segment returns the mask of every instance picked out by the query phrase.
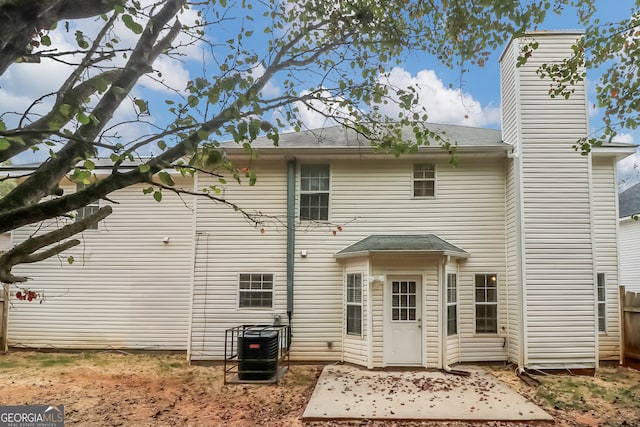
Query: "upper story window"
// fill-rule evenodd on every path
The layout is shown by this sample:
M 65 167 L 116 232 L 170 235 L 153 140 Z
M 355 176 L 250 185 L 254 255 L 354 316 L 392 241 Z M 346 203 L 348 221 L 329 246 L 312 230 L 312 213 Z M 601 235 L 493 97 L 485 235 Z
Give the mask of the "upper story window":
M 329 165 L 325 164 L 317 164 L 313 165 L 301 165 L 300 194 L 300 220 L 310 220 L 327 221 L 329 217 L 330 174 Z
M 239 308 L 273 308 L 273 274 L 249 274 L 243 273 L 239 275 Z
M 413 171 L 413 197 L 435 197 L 435 164 L 431 163 L 422 163 L 420 164 L 414 164 Z
M 97 212 L 100 208 L 99 203 L 99 199 L 91 202 L 85 206 L 80 208 L 77 210 L 76 221 L 79 221 Z M 82 191 L 86 186 L 85 184 L 81 183 L 76 183 L 76 192 Z M 97 222 L 87 227 L 87 229 L 94 230 L 98 230 L 98 222 Z
M 475 274 L 475 307 L 476 333 L 497 333 L 498 301 L 497 274 Z

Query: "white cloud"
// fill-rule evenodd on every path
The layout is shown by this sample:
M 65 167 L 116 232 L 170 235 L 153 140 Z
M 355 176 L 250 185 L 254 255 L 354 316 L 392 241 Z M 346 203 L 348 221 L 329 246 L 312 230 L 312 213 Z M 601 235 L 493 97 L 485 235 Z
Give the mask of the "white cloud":
M 420 101 L 420 105 L 426 109 L 430 122 L 452 124 L 482 127 L 480 126 L 496 125 L 500 123 L 501 115 L 500 108 L 490 104 L 484 107 L 468 93 L 464 93 L 461 89 L 454 89 L 446 87 L 442 81 L 433 70 L 421 70 L 414 76 L 402 68 L 394 67 L 384 82 L 398 88 L 415 87 Z M 391 117 L 396 117 L 399 111 L 399 107 L 392 103 L 381 106 L 381 111 Z

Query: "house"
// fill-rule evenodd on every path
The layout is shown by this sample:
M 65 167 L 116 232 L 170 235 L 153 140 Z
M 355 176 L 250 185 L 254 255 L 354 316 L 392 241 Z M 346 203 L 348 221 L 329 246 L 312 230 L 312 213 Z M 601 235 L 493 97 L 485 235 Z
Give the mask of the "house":
M 640 222 L 637 218 L 640 213 L 640 182 L 630 187 L 619 194 L 619 235 L 620 257 L 620 284 L 625 286 L 626 290 L 640 292 Z
M 343 361 L 367 367 L 418 366 L 439 369 L 458 362 L 511 361 L 529 368 L 593 368 L 602 360 L 619 360 L 618 258 L 616 161 L 634 152 L 634 146 L 616 143 L 594 148 L 590 155 L 582 156 L 571 147 L 588 133 L 587 99 L 582 83 L 569 100 L 548 98 L 548 84 L 534 73 L 542 62 L 561 61 L 581 34 L 576 32 L 535 32 L 539 47 L 524 66 L 515 67 L 523 41 L 512 41 L 501 56 L 503 131 L 434 124 L 432 129 L 457 146 L 458 167 L 449 166 L 449 154 L 436 146 L 424 147 L 418 153 L 397 157 L 375 151 L 364 138 L 339 127 L 282 135 L 278 148 L 265 139 L 254 142 L 260 158 L 250 159 L 243 149 L 230 145 L 226 151 L 239 167 L 253 168 L 259 177 L 255 186 L 218 183 L 214 177 L 199 173 L 193 182 L 179 176 L 175 179 L 185 187 L 223 186 L 221 196 L 238 205 L 260 222 L 257 227 L 231 208 L 202 198 L 180 198 L 167 193 L 161 205 L 142 195 L 142 186 L 123 189 L 110 197 L 120 203 L 103 223 L 83 234 L 83 244 L 69 251 L 75 263 L 57 259 L 17 268 L 17 273 L 33 278 L 29 285 L 46 297 L 41 305 L 16 300 L 10 313 L 9 338 L 11 346 L 71 348 L 136 348 L 186 351 L 191 361 L 221 360 L 224 355 L 224 330 L 238 325 L 288 322 L 292 327 L 291 359 L 298 361 Z M 15 242 L 27 238 L 33 227 L 14 231 Z

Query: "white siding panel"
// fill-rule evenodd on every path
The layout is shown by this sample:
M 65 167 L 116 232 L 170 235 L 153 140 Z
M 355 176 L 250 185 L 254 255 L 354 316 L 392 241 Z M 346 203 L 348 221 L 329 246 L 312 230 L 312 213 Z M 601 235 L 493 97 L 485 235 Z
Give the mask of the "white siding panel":
M 588 131 L 584 85 L 579 85 L 568 101 L 563 98 L 550 99 L 548 95 L 549 82 L 539 78 L 535 71 L 543 62 L 550 63 L 563 60 L 578 36 L 574 34 L 535 35 L 540 44 L 525 66 L 518 68 L 520 92 L 520 126 L 523 197 L 523 229 L 526 270 L 526 308 L 528 366 L 551 365 L 558 366 L 595 364 L 597 356 L 596 348 L 594 290 L 594 265 L 590 214 L 589 163 L 587 158 L 576 153 L 571 146 Z M 561 330 L 553 330 L 553 324 L 563 324 Z
M 188 197 L 181 199 L 165 191 L 162 203 L 155 202 L 152 197 L 143 195 L 141 185 L 114 192 L 110 198 L 120 204 L 113 205 L 113 213 L 99 225 L 99 230 L 86 230 L 80 238 L 82 243 L 64 253 L 62 258 L 56 258 L 32 265 L 23 265 L 16 268 L 16 273 L 30 277 L 27 287 L 44 294 L 43 304 L 15 301 L 10 314 L 9 329 L 9 345 L 26 347 L 85 349 L 112 348 L 175 350 L 186 350 L 188 331 L 191 270 L 192 200 Z M 14 232 L 15 242 L 23 241 L 36 227 L 24 227 Z M 70 266 L 66 261 L 68 255 L 76 259 Z M 42 228 L 40 233 L 54 228 L 51 224 Z M 165 236 L 170 238 L 169 244 L 162 243 Z M 73 187 L 66 186 L 65 190 L 72 193 Z
M 593 177 L 593 224 L 594 228 L 596 272 L 605 274 L 606 286 L 606 309 L 607 313 L 606 328 L 606 333 L 599 333 L 599 359 L 604 360 L 618 360 L 620 356 L 620 329 L 618 279 L 617 220 L 617 186 L 614 159 L 603 159 L 596 157 L 592 161 Z
M 292 356 L 296 360 L 340 360 L 344 351 L 345 358 L 360 354 L 365 347 L 346 338 L 344 350 L 340 345 L 343 341 L 344 272 L 342 264 L 335 260 L 334 253 L 372 234 L 434 233 L 469 252 L 471 257 L 460 265 L 460 275 L 467 275 L 466 286 L 472 286 L 472 272 L 494 272 L 502 276 L 505 271 L 504 190 L 504 159 L 470 158 L 460 155 L 459 168 L 450 167 L 445 160 L 435 160 L 437 169 L 437 196 L 432 199 L 413 199 L 411 192 L 413 158 L 345 160 L 331 160 L 331 203 L 329 223 L 298 223 L 296 229 L 296 252 Z M 208 253 L 205 257 L 203 243 L 198 246 L 194 300 L 192 355 L 194 359 L 220 359 L 223 355 L 223 332 L 225 328 L 251 322 L 270 322 L 273 311 L 284 315 L 286 308 L 286 229 L 275 217 L 284 220 L 286 213 L 286 162 L 257 161 L 253 163 L 259 175 L 256 187 L 229 185 L 224 195 L 247 211 L 261 211 L 268 220 L 263 235 L 236 212 L 218 205 L 198 201 L 198 239 L 209 236 Z M 272 272 L 277 274 L 275 310 L 245 312 L 236 308 L 237 274 L 248 269 L 254 272 Z M 430 367 L 437 364 L 437 324 L 438 278 L 435 264 L 419 261 L 406 268 L 413 270 L 435 269 L 426 276 L 429 284 L 424 296 L 434 309 L 427 312 L 427 362 Z M 373 301 L 373 365 L 382 366 L 382 286 L 374 284 L 371 289 Z M 460 337 L 469 349 L 483 345 L 485 359 L 502 360 L 506 357 L 502 338 L 495 337 L 489 344 L 475 337 L 472 328 L 466 327 Z M 473 324 L 473 312 L 468 309 L 459 322 Z M 506 303 L 501 293 L 501 321 L 506 325 Z M 473 292 L 470 288 L 462 305 L 472 302 Z M 414 158 L 416 162 L 433 161 L 422 156 Z M 299 257 L 300 250 L 307 250 L 307 258 Z M 374 274 L 387 274 L 374 266 Z M 334 343 L 330 350 L 326 342 Z M 202 301 L 206 294 L 208 303 Z
M 620 252 L 620 283 L 628 290 L 636 292 L 640 292 L 640 222 L 632 219 L 624 219 L 620 221 L 619 228 Z

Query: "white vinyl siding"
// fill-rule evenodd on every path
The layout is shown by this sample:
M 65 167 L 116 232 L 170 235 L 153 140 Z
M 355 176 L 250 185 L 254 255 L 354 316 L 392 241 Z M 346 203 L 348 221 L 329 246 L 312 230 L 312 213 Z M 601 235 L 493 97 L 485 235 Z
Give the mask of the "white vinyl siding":
M 245 324 L 272 324 L 275 314 L 280 314 L 283 324 L 287 324 L 286 297 L 286 161 L 257 163 L 253 166 L 258 178 L 256 184 L 229 182 L 225 189 L 225 198 L 241 206 L 247 213 L 262 213 L 263 222 L 258 228 L 246 221 L 244 216 L 230 207 L 201 198 L 196 199 L 195 256 L 191 340 L 189 351 L 192 360 L 221 360 L 224 356 L 225 329 Z M 238 272 L 267 272 L 273 275 L 273 304 L 271 309 L 253 309 L 237 308 Z M 209 176 L 197 175 L 196 188 L 206 187 L 218 181 Z M 294 318 L 294 343 L 297 342 L 297 325 Z M 298 351 L 294 346 L 292 353 Z
M 540 45 L 525 65 L 516 69 L 519 115 L 516 119 L 518 134 L 514 139 L 519 144 L 517 161 L 520 165 L 522 197 L 521 219 L 525 269 L 524 274 L 524 289 L 526 337 L 526 366 L 540 366 L 553 367 L 576 366 L 593 367 L 597 362 L 597 332 L 595 328 L 594 249 L 592 244 L 589 158 L 576 152 L 572 147 L 578 139 L 587 135 L 587 116 L 584 84 L 579 84 L 568 101 L 562 97 L 551 99 L 548 94 L 549 81 L 541 79 L 535 72 L 543 62 L 552 63 L 566 58 L 571 51 L 571 46 L 579 36 L 575 34 L 536 33 L 535 37 Z M 519 41 L 508 45 L 514 51 L 502 58 L 513 60 L 520 49 Z M 510 68 L 515 64 L 502 64 Z
M 620 284 L 625 286 L 626 290 L 640 292 L 640 221 L 627 218 L 621 220 L 619 228 L 620 250 Z
M 469 252 L 471 257 L 461 265 L 458 275 L 460 354 L 473 361 L 504 360 L 506 356 L 502 336 L 475 337 L 473 272 L 486 271 L 504 272 L 504 159 L 484 158 L 481 162 L 458 153 L 459 166 L 455 168 L 448 165 L 446 155 L 435 161 L 438 172 L 438 199 L 413 199 L 411 186 L 407 185 L 407 174 L 416 162 L 409 158 L 356 158 L 335 159 L 331 163 L 331 225 L 297 223 L 291 358 L 298 361 L 339 360 L 343 357 L 353 363 L 367 357 L 368 347 L 366 303 L 363 309 L 363 338 L 344 334 L 345 274 L 367 271 L 374 277 L 385 274 L 389 271 L 423 275 L 426 285 L 423 294 L 427 365 L 437 368 L 439 343 L 438 333 L 439 293 L 440 280 L 436 260 L 415 259 L 408 263 L 398 260 L 388 263 L 376 259 L 355 269 L 347 260 L 348 270 L 333 257 L 335 253 L 371 234 L 388 234 L 391 220 L 394 234 L 411 233 L 433 233 Z M 272 313 L 256 313 L 249 317 L 235 311 L 237 271 L 267 271 L 275 273 L 275 297 L 273 311 L 286 319 L 286 282 L 280 278 L 286 277 L 286 230 L 281 221 L 286 218 L 286 161 L 258 160 L 255 164 L 258 180 L 255 186 L 229 184 L 225 196 L 249 212 L 260 211 L 267 220 L 263 234 L 230 208 L 198 199 L 196 279 L 194 293 L 192 355 L 193 359 L 220 359 L 223 355 L 224 329 L 244 323 L 263 323 L 272 321 Z M 373 300 L 373 365 L 382 367 L 382 286 L 363 277 L 363 302 L 371 289 Z M 201 177 L 197 187 L 208 185 L 210 179 Z M 377 185 L 371 187 L 371 178 L 375 173 Z M 380 193 L 385 193 L 385 204 L 380 203 Z M 336 224 L 343 230 L 332 234 Z M 307 250 L 307 257 L 299 256 L 301 250 Z M 296 191 L 296 207 L 301 194 Z
M 598 338 L 599 360 L 618 360 L 620 356 L 620 336 L 619 295 L 618 288 L 620 283 L 618 272 L 618 262 L 622 263 L 624 252 L 622 248 L 622 235 L 618 233 L 617 204 L 617 184 L 614 159 L 594 156 L 592 161 L 593 179 L 592 189 L 593 197 L 593 229 L 595 252 L 596 271 L 604 276 L 605 281 L 604 296 L 604 303 L 599 303 L 598 307 L 606 307 L 606 316 L 604 320 L 607 332 L 599 334 Z M 616 237 L 620 235 L 620 260 L 618 256 L 618 242 Z
M 144 185 L 137 185 L 111 194 L 109 198 L 120 204 L 113 204 L 113 213 L 103 220 L 100 233 L 86 232 L 80 236 L 81 244 L 56 257 L 34 264 L 27 264 L 16 267 L 15 273 L 30 277 L 29 288 L 43 295 L 42 303 L 34 302 L 13 301 L 9 319 L 9 345 L 19 347 L 81 349 L 105 349 L 186 350 L 189 330 L 189 309 L 191 288 L 192 254 L 192 198 L 188 196 L 179 197 L 169 192 L 165 193 L 161 204 L 142 192 Z M 14 237 L 15 242 L 24 241 L 37 227 L 30 226 L 15 230 Z M 73 192 L 75 184 L 67 182 L 61 185 L 66 192 Z M 192 183 L 176 177 L 178 185 L 193 188 Z M 47 223 L 39 232 L 51 231 L 55 225 Z M 74 256 L 74 264 L 66 263 L 67 256 Z

